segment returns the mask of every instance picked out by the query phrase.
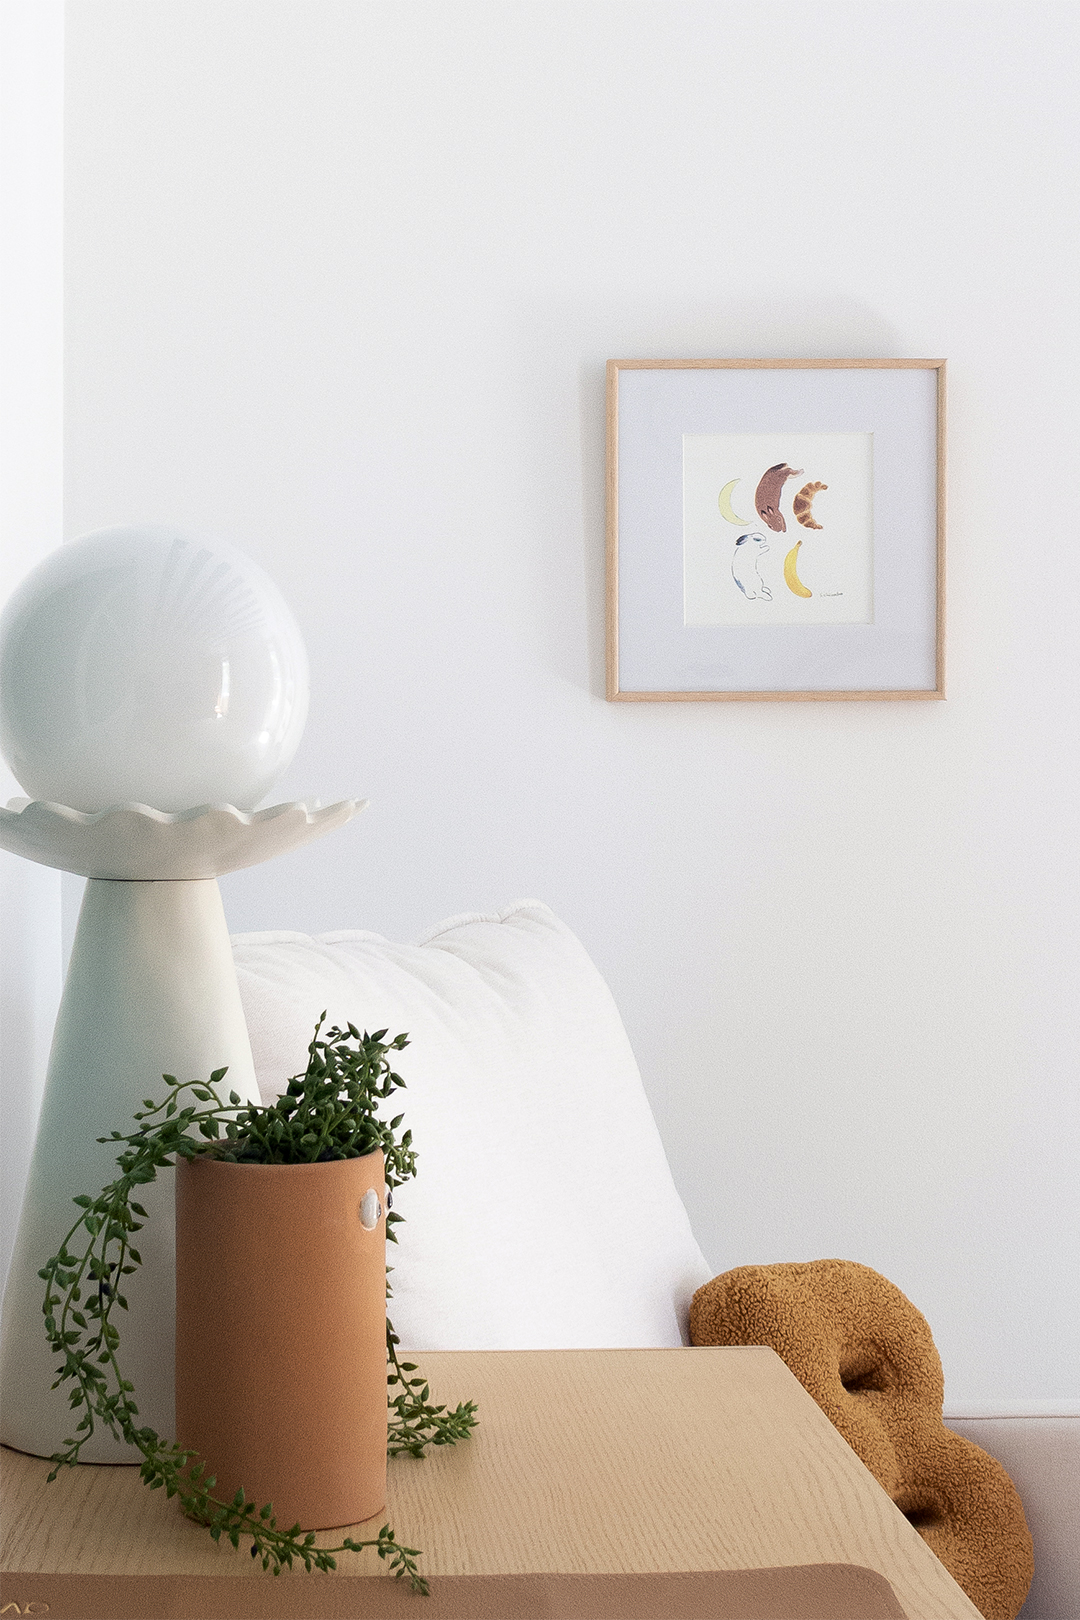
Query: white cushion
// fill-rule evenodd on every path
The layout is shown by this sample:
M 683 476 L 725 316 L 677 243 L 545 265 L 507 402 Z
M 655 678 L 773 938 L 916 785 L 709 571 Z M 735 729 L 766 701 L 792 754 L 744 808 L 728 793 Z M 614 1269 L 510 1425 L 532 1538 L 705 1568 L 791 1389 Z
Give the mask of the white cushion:
M 317 1016 L 326 1008 L 329 1022 L 411 1036 L 395 1065 L 408 1087 L 392 1105 L 413 1133 L 419 1173 L 395 1194 L 398 1243 L 388 1249 L 393 1295 L 389 1312 L 404 1345 L 411 1349 L 461 1349 L 670 1346 L 688 1343 L 689 1296 L 711 1275 L 678 1196 L 624 1029 L 609 991 L 578 940 L 543 903 L 526 900 L 495 916 L 463 916 L 444 923 L 419 944 L 399 945 L 367 932 L 249 934 L 234 937 L 234 954 L 261 1093 L 269 1101 L 303 1066 Z

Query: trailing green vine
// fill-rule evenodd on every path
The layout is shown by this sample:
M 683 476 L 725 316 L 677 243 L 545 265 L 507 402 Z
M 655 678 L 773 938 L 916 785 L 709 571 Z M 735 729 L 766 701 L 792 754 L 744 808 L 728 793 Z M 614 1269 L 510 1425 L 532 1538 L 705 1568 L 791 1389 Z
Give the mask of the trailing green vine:
M 70 1382 L 69 1405 L 81 1415 L 65 1451 L 53 1454 L 52 1482 L 62 1466 L 74 1465 L 99 1422 L 142 1455 L 141 1477 L 151 1489 L 163 1488 L 218 1541 L 224 1537 L 238 1548 L 241 1535 L 252 1537 L 250 1553 L 275 1575 L 301 1562 L 307 1571 L 336 1569 L 335 1553 L 374 1547 L 398 1577 L 408 1576 L 414 1589 L 427 1595 L 428 1586 L 415 1565 L 420 1550 L 401 1545 L 387 1523 L 371 1541 L 344 1538 L 339 1548 L 315 1547 L 315 1532 L 279 1528 L 270 1503 L 258 1508 L 240 1489 L 228 1503 L 211 1494 L 215 1481 L 193 1451 L 163 1440 L 151 1427 L 139 1425 L 133 1386 L 120 1372 L 114 1309 L 128 1309 L 121 1280 L 138 1269 L 142 1259 L 132 1241 L 148 1214 L 133 1194 L 180 1158 L 211 1157 L 234 1163 L 291 1164 L 360 1157 L 381 1148 L 389 1192 L 416 1174 L 410 1130 L 397 1138 L 402 1114 L 385 1124 L 375 1109 L 405 1083 L 392 1069 L 388 1055 L 405 1048 L 407 1037 L 332 1028 L 320 1039 L 325 1013 L 316 1025 L 305 1073 L 294 1077 L 274 1104 L 244 1106 L 235 1090 L 224 1103 L 216 1089 L 228 1070 L 216 1069 L 207 1082 L 181 1082 L 166 1074 L 167 1095 L 159 1104 L 148 1098 L 134 1117 L 139 1129 L 127 1135 L 115 1130 L 98 1141 L 121 1144 L 116 1161 L 121 1174 L 96 1197 L 75 1196 L 81 1214 L 39 1276 L 47 1283 L 43 1307 L 49 1346 L 63 1358 L 53 1389 Z M 476 1422 L 476 1403 L 460 1403 L 453 1411 L 431 1403 L 429 1386 L 414 1364 L 398 1360 L 398 1337 L 387 1319 L 388 1388 L 399 1391 L 389 1399 L 388 1455 L 423 1456 L 427 1445 L 452 1444 L 470 1434 Z M 403 1218 L 391 1210 L 386 1215 L 386 1239 L 398 1241 L 392 1227 Z M 71 1252 L 81 1230 L 88 1240 L 80 1253 Z M 181 1106 L 184 1091 L 195 1099 Z

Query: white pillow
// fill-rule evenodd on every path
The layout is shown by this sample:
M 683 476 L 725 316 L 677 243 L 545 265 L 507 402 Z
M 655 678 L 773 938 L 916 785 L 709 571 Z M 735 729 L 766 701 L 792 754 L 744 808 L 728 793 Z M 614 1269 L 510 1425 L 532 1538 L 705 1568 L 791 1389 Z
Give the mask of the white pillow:
M 712 1274 L 689 1228 L 617 1009 L 604 982 L 575 936 L 541 903 L 526 900 L 498 915 L 455 917 L 415 945 L 397 945 L 369 932 L 336 932 L 314 937 L 288 932 L 237 935 L 232 943 L 260 1089 L 268 1101 L 303 1067 L 316 1018 L 326 1008 L 329 1022 L 411 1036 L 394 1065 L 408 1085 L 393 1106 L 413 1133 L 419 1172 L 395 1194 L 398 1243 L 388 1248 L 393 1297 L 388 1310 L 405 1348 L 476 1349 L 666 1346 L 688 1343 L 688 1300 Z

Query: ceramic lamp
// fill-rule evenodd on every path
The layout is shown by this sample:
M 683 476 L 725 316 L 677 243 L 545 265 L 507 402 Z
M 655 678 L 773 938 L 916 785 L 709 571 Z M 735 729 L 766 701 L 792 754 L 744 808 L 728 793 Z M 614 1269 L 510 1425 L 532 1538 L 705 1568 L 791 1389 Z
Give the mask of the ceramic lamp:
M 163 1073 L 204 1082 L 214 1069 L 228 1066 L 227 1087 L 251 1103 L 260 1101 L 216 878 L 303 844 L 347 820 L 364 806 L 353 799 L 324 807 L 293 803 L 255 809 L 294 754 L 307 716 L 308 668 L 302 637 L 283 598 L 265 574 L 238 551 L 163 528 L 112 528 L 70 542 L 36 568 L 13 594 L 0 621 L 0 748 L 28 795 L 0 811 L 0 846 L 88 879 L 56 1026 L 34 1149 L 4 1301 L 0 1363 L 0 1440 L 45 1457 L 61 1449 L 77 1422 L 63 1390 L 51 1391 L 56 1364 L 43 1330 L 41 1269 L 75 1221 L 75 1194 L 95 1195 L 116 1176 L 115 1146 L 95 1139 L 129 1129 L 145 1097 L 161 1098 Z M 174 1434 L 174 1238 L 172 1177 L 165 1173 L 142 1197 L 149 1216 L 138 1242 L 143 1264 L 130 1279 L 122 1330 L 123 1364 L 136 1389 L 141 1419 L 167 1438 Z M 99 1428 L 80 1455 L 87 1462 L 130 1462 L 138 1456 Z
M 249 810 L 263 798 L 295 753 L 307 717 L 308 660 L 296 622 L 273 582 L 249 559 L 232 549 L 200 542 L 165 528 L 114 528 L 85 536 L 50 555 L 22 583 L 6 606 L 0 629 L 0 746 L 16 778 L 32 798 L 94 813 L 130 801 L 172 813 L 206 803 L 226 803 Z

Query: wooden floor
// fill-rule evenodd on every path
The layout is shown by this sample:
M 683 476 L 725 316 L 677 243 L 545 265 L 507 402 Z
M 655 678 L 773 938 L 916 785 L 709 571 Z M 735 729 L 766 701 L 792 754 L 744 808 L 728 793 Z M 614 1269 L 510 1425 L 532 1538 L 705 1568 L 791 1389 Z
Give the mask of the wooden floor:
M 546 1572 L 629 1573 L 851 1563 L 885 1574 L 912 1620 L 980 1620 L 978 1612 L 773 1351 L 758 1347 L 672 1350 L 433 1352 L 415 1355 L 438 1401 L 478 1400 L 480 1422 L 472 1439 L 418 1459 L 391 1460 L 387 1509 L 367 1529 L 389 1520 L 401 1540 L 422 1550 L 426 1576 Z M 199 1573 L 263 1579 L 260 1567 L 184 1519 L 176 1503 L 146 1489 L 131 1466 L 66 1469 L 52 1486 L 45 1483 L 49 1463 L 7 1450 L 2 1454 L 3 1568 L 9 1571 L 115 1574 Z M 340 1558 L 340 1573 L 383 1574 L 378 1558 L 368 1554 Z M 324 1546 L 340 1541 L 340 1531 L 318 1536 Z

